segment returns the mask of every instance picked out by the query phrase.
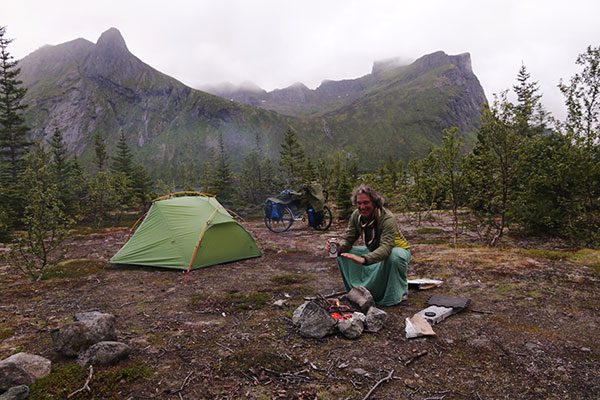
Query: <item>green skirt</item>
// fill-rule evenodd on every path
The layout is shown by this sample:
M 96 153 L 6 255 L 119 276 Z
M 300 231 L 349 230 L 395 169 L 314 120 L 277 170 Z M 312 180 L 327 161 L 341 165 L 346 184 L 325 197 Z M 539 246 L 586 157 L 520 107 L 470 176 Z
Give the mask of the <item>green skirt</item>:
M 389 257 L 383 261 L 368 265 L 359 265 L 348 259 L 337 256 L 337 263 L 342 276 L 345 287 L 347 291 L 356 286 L 363 286 L 369 290 L 377 304 L 383 306 L 391 306 L 400 303 L 403 299 L 403 295 L 408 292 L 407 272 L 410 259 L 410 251 L 406 249 L 395 247 Z M 369 252 L 365 246 L 355 246 L 348 252 L 361 256 Z

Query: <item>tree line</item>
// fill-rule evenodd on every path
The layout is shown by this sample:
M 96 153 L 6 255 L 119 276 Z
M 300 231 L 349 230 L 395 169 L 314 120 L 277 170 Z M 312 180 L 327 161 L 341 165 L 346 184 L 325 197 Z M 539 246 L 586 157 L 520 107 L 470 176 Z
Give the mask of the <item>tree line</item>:
M 512 90 L 495 95 L 493 103 L 483 107 L 481 124 L 474 147 L 466 152 L 455 128 L 444 129 L 440 146 L 432 148 L 425 157 L 406 162 L 389 157 L 374 172 L 361 169 L 359 161 L 350 154 L 338 151 L 325 158 L 316 160 L 308 156 L 291 127 L 285 132 L 277 161 L 270 160 L 261 153 L 260 137 L 256 136 L 254 149 L 244 158 L 239 172 L 233 172 L 223 137 L 219 136 L 218 145 L 206 162 L 193 166 L 174 166 L 180 172 L 178 182 L 169 184 L 153 180 L 141 164 L 135 161 L 123 131 L 113 153 L 109 154 L 101 132 L 94 135 L 94 164 L 85 168 L 69 153 L 61 131 L 57 126 L 47 143 L 31 142 L 23 115 L 25 90 L 18 78 L 19 68 L 7 49 L 12 40 L 5 38 L 6 27 L 0 28 L 0 240 L 16 239 L 25 258 L 29 254 L 31 264 L 39 265 L 74 225 L 83 223 L 98 226 L 112 223 L 127 211 L 146 209 L 153 197 L 176 190 L 199 190 L 216 195 L 221 203 L 233 209 L 259 212 L 265 198 L 288 188 L 296 189 L 308 182 L 319 181 L 335 201 L 339 219 L 347 218 L 352 210 L 350 196 L 352 188 L 359 183 L 370 183 L 385 196 L 388 205 L 398 212 L 409 212 L 418 225 L 436 209 L 450 210 L 453 220 L 454 241 L 466 224 L 494 246 L 509 229 L 535 234 L 550 234 L 582 243 L 600 245 L 600 158 L 599 115 L 600 93 L 599 48 L 588 47 L 575 61 L 580 71 L 567 82 L 560 82 L 559 87 L 565 97 L 567 116 L 564 121 L 557 121 L 544 109 L 538 85 L 522 65 Z

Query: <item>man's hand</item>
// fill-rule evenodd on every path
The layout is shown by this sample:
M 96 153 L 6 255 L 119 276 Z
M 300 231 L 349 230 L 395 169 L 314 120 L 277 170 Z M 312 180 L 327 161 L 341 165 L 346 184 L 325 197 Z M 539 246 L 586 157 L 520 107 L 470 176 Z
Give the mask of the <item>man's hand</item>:
M 344 258 L 346 258 L 360 265 L 363 265 L 365 262 L 365 258 L 351 253 L 341 253 L 340 256 Z

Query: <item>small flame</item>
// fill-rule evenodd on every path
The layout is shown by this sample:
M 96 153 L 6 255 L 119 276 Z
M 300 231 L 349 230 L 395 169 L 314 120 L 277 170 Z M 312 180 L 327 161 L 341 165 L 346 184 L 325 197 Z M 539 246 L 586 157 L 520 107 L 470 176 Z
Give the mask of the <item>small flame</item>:
M 337 299 L 335 300 L 335 304 L 338 308 L 340 306 L 340 302 L 339 299 Z

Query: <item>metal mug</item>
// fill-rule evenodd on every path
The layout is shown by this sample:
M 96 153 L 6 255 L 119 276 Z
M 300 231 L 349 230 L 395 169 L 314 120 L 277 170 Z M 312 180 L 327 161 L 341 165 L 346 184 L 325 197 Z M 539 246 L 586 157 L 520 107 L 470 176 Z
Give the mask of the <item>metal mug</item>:
M 329 240 L 328 238 L 329 249 L 328 254 L 330 258 L 336 258 L 338 255 L 338 243 L 336 239 L 334 238 L 330 238 Z

